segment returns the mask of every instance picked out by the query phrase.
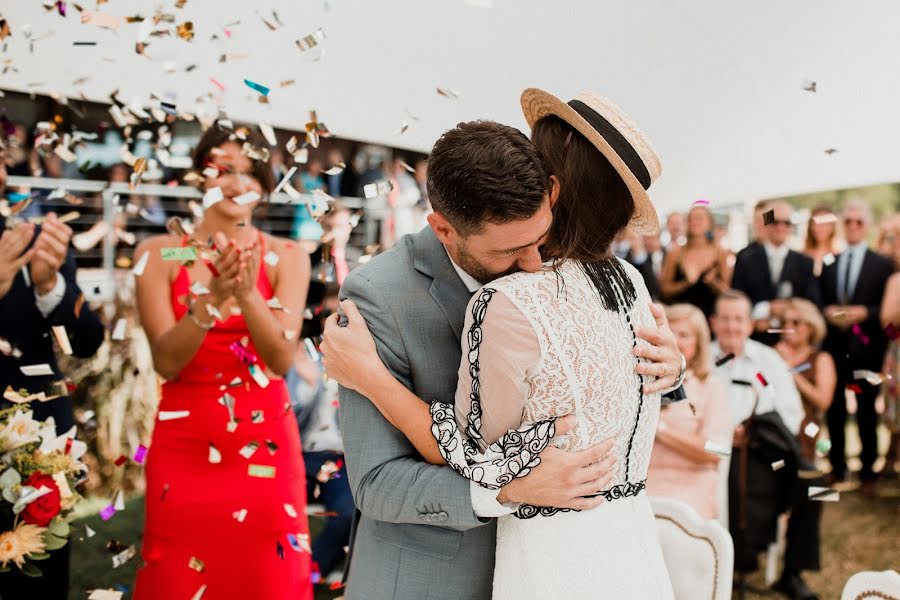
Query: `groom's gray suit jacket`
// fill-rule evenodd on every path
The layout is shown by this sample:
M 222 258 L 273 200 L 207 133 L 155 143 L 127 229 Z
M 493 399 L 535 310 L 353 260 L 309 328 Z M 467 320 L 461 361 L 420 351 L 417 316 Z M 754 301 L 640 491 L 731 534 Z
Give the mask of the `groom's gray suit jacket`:
M 341 421 L 349 480 L 357 508 L 346 596 L 348 600 L 490 600 L 494 562 L 496 521 L 479 518 L 473 513 L 469 482 L 448 467 L 427 464 L 401 432 L 394 428 L 366 398 L 348 389 L 340 388 Z M 355 301 L 375 339 L 379 355 L 395 377 L 424 400 L 453 402 L 461 355 L 460 342 L 466 307 L 471 296 L 430 227 L 401 239 L 395 247 L 350 273 L 343 284 L 340 297 Z

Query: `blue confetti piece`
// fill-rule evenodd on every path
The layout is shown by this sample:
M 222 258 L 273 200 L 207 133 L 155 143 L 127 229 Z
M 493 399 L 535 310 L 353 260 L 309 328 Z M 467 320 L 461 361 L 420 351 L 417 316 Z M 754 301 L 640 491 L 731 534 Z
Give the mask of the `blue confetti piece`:
M 244 78 L 244 83 L 249 87 L 254 90 L 260 93 L 261 95 L 266 96 L 269 94 L 270 88 L 260 84 Z

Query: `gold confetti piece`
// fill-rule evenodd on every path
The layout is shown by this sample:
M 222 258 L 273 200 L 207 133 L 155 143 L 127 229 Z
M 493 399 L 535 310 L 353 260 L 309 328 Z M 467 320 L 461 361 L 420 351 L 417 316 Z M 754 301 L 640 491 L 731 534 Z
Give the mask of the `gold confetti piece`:
M 292 518 L 297 518 L 298 514 L 294 506 L 288 503 L 283 503 L 283 507 L 287 515 Z
M 117 321 L 111 337 L 112 340 L 117 341 L 121 341 L 125 339 L 126 330 L 127 322 L 125 318 L 121 318 L 117 320 Z
M 135 189 L 136 185 L 140 183 L 141 178 L 147 169 L 147 160 L 143 157 L 139 157 L 135 159 L 133 166 L 133 172 L 130 177 L 129 186 L 131 190 Z
M 829 148 L 824 151 L 826 155 L 832 155 L 838 152 L 839 151 L 835 148 Z
M 64 326 L 52 326 L 51 329 L 58 344 L 62 352 L 66 355 L 72 355 L 73 351 L 71 345 L 67 332 Z
M 172 234 L 182 238 L 189 237 L 193 234 L 194 231 L 192 226 L 186 221 L 182 221 L 181 217 L 171 217 L 166 223 L 166 229 Z
M 222 460 L 222 456 L 219 450 L 215 446 L 212 442 L 209 442 L 208 462 L 212 464 L 219 464 Z
M 304 36 L 300 39 L 295 41 L 295 43 L 301 52 L 305 52 L 319 45 L 325 38 L 325 31 L 320 27 L 309 34 Z
M 242 524 L 248 513 L 247 509 L 241 509 L 233 513 L 233 518 Z
M 456 99 L 460 98 L 460 93 L 452 88 L 444 87 L 437 87 L 436 90 L 438 94 L 444 97 L 451 99 Z
M 252 477 L 263 478 L 274 478 L 276 474 L 276 469 L 274 466 L 266 465 L 248 464 L 248 475 Z
M 279 87 L 287 87 L 291 86 L 295 84 L 295 80 L 294 79 L 290 79 L 288 80 L 283 80 L 279 83 Z
M 189 560 L 188 567 L 198 572 L 204 572 L 205 568 L 205 563 L 201 560 L 197 558 L 192 556 Z
M 254 160 L 257 160 L 265 162 L 269 160 L 270 156 L 270 151 L 266 148 L 255 146 L 248 142 L 244 142 L 241 153 L 246 156 Z
M 415 168 L 410 165 L 404 161 L 401 160 L 400 163 L 402 167 L 406 170 L 411 173 L 415 173 Z
M 816 93 L 817 89 L 817 82 L 812 80 L 805 80 L 803 86 L 804 91 L 807 91 L 812 93 Z
M 192 21 L 187 21 L 177 26 L 176 30 L 178 37 L 185 41 L 190 42 L 194 39 L 194 29 Z
M 406 132 L 408 129 L 410 125 L 408 121 L 404 120 L 403 120 L 399 129 L 395 131 L 395 135 L 400 135 Z

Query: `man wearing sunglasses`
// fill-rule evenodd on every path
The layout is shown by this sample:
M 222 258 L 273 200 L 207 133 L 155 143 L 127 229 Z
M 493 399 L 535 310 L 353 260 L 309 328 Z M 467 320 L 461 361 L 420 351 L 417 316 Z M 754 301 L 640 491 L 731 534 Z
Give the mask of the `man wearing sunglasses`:
M 814 276 L 812 259 L 789 248 L 788 242 L 792 229 L 792 207 L 785 202 L 772 202 L 764 208 L 763 217 L 765 237 L 762 243 L 752 243 L 737 254 L 731 288 L 741 291 L 749 297 L 753 305 L 752 315 L 754 322 L 754 339 L 772 347 L 779 339 L 778 333 L 771 331 L 783 326 L 782 317 L 786 300 L 793 297 L 805 298 L 820 307 L 821 301 L 819 286 Z
M 828 331 L 824 347 L 832 356 L 837 367 L 838 379 L 833 401 L 826 415 L 832 444 L 829 456 L 832 467 L 831 478 L 832 482 L 845 480 L 847 472 L 844 434 L 847 417 L 847 388 L 852 389 L 856 397 L 856 420 L 862 444 L 860 477 L 864 495 L 875 496 L 875 475 L 872 468 L 877 455 L 875 400 L 879 392 L 880 385 L 873 385 L 864 379 L 855 379 L 853 373 L 858 370 L 881 371 L 889 339 L 881 326 L 879 318 L 886 282 L 893 270 L 892 261 L 869 250 L 866 239 L 871 220 L 870 208 L 862 201 L 850 201 L 842 212 L 847 249 L 838 256 L 836 261 L 823 270 L 821 281 Z

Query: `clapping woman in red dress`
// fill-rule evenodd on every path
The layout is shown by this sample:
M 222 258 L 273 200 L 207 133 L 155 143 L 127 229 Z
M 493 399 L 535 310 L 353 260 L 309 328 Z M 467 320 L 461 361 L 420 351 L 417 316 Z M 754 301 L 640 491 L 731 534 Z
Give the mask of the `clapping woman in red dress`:
M 161 235 L 146 240 L 136 251 L 137 298 L 140 317 L 151 348 L 156 371 L 166 380 L 146 466 L 146 519 L 142 553 L 145 565 L 138 573 L 134 598 L 140 600 L 203 598 L 207 600 L 262 598 L 269 600 L 311 600 L 310 558 L 303 463 L 299 435 L 282 375 L 290 368 L 303 311 L 310 273 L 309 258 L 293 243 L 264 234 L 252 225 L 252 211 L 273 187 L 270 165 L 242 154 L 243 139 L 214 126 L 202 136 L 194 153 L 194 168 L 204 173 L 205 213 L 192 235 Z

